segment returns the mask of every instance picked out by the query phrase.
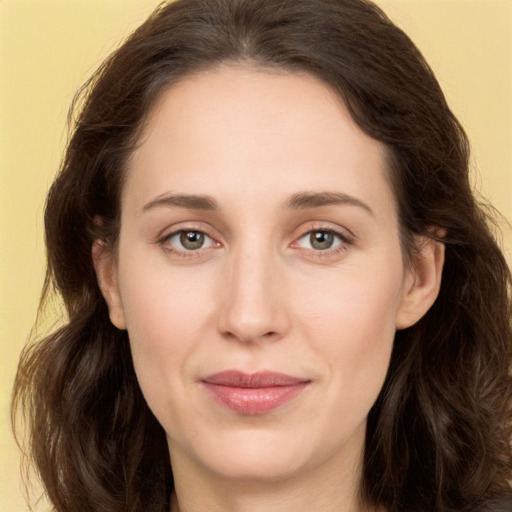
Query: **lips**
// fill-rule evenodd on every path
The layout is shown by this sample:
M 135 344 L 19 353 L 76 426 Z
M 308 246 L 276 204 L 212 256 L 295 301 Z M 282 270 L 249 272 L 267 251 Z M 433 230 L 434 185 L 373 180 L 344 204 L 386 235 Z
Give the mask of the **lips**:
M 234 370 L 230 370 L 211 375 L 202 380 L 207 390 L 217 402 L 240 414 L 251 415 L 262 414 L 273 410 L 288 402 L 301 393 L 311 381 L 276 372 L 260 372 L 248 374 Z

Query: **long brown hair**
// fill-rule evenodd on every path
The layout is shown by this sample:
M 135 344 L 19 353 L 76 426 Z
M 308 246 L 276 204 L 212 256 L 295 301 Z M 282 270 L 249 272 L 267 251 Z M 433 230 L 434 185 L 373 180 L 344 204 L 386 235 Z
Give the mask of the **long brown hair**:
M 13 415 L 23 410 L 29 427 L 29 451 L 56 511 L 168 511 L 173 481 L 164 431 L 147 407 L 135 378 L 127 334 L 113 327 L 97 283 L 91 257 L 92 241 L 100 237 L 113 247 L 118 233 L 123 170 L 146 118 L 160 92 L 188 74 L 230 62 L 248 62 L 256 66 L 306 72 L 320 78 L 340 94 L 361 129 L 387 146 L 390 180 L 397 200 L 404 253 L 411 254 L 413 235 L 433 236 L 432 227 L 445 234 L 446 256 L 442 287 L 436 303 L 417 324 L 396 334 L 391 364 L 382 392 L 369 415 L 361 491 L 363 498 L 392 512 L 503 510 L 512 494 L 512 437 L 511 385 L 512 338 L 509 269 L 493 236 L 486 210 L 474 199 L 468 179 L 469 146 L 463 130 L 453 115 L 430 68 L 408 37 L 376 6 L 367 0 L 180 0 L 158 8 L 99 69 L 78 94 L 73 107 L 73 130 L 59 174 L 49 192 L 45 215 L 48 267 L 42 307 L 54 291 L 62 297 L 68 317 L 64 326 L 24 349 L 13 394 Z

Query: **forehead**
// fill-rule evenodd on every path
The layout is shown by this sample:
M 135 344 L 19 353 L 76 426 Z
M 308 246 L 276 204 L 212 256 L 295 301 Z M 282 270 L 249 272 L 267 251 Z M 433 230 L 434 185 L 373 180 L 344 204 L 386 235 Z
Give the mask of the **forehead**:
M 125 195 L 134 195 L 139 202 L 167 191 L 201 194 L 252 197 L 287 196 L 299 190 L 336 190 L 354 195 L 362 195 L 368 201 L 377 202 L 382 194 L 389 196 L 390 192 L 386 179 L 384 146 L 367 135 L 356 125 L 339 96 L 320 80 L 307 74 L 270 71 L 243 66 L 224 66 L 188 77 L 166 90 L 157 101 L 148 118 L 140 143 L 129 162 Z

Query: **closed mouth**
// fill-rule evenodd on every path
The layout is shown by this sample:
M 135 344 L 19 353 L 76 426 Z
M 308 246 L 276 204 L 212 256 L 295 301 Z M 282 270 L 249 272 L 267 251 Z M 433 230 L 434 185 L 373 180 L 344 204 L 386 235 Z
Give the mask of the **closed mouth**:
M 296 397 L 312 381 L 281 373 L 265 371 L 248 374 L 235 370 L 229 370 L 211 375 L 202 380 L 206 388 L 217 402 L 240 414 L 249 415 L 262 414 L 273 410 Z

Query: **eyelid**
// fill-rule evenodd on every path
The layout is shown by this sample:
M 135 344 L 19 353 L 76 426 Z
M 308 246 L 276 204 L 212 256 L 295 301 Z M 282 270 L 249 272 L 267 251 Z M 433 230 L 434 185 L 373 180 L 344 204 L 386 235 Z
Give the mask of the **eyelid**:
M 328 232 L 338 236 L 344 241 L 348 243 L 351 243 L 357 240 L 357 236 L 349 229 L 343 226 L 334 225 L 328 222 L 322 222 L 317 221 L 309 223 L 304 223 L 298 228 L 294 232 L 292 236 L 294 243 L 299 239 L 313 232 Z
M 298 234 L 294 236 L 293 241 L 290 247 L 296 250 L 301 250 L 310 257 L 319 258 L 326 258 L 336 256 L 344 252 L 354 243 L 357 238 L 351 231 L 346 228 L 334 227 L 329 224 L 316 222 L 309 225 L 305 228 L 303 227 L 298 230 Z M 339 243 L 333 247 L 328 248 L 323 250 L 319 249 L 301 247 L 298 242 L 315 232 L 322 232 L 331 233 L 339 239 Z
M 358 239 L 347 227 L 333 226 L 331 223 L 318 222 L 304 223 L 300 228 L 296 229 L 289 247 L 296 249 L 301 249 L 315 257 L 324 257 L 336 254 L 344 251 Z M 161 245 L 167 251 L 183 257 L 196 257 L 210 250 L 222 247 L 223 243 L 219 242 L 219 237 L 212 233 L 213 230 L 201 223 L 181 223 L 166 230 L 156 238 L 155 243 Z M 171 238 L 184 232 L 197 232 L 203 234 L 212 241 L 207 247 L 201 247 L 197 249 L 181 249 L 169 243 Z M 331 233 L 339 239 L 339 243 L 334 247 L 324 249 L 304 248 L 299 245 L 299 241 L 314 232 L 324 232 Z
M 198 248 L 197 251 L 199 250 L 208 248 L 215 244 L 215 241 L 207 234 L 198 230 L 183 229 L 175 232 L 171 233 L 165 237 L 165 241 L 171 245 L 171 240 L 175 239 L 175 238 L 179 239 L 183 233 L 197 233 L 203 235 L 206 244 Z M 191 252 L 194 250 L 183 248 L 184 249 L 179 248 L 179 250 L 182 250 L 186 252 Z
M 166 230 L 156 238 L 156 243 L 162 246 L 167 251 L 176 255 L 184 257 L 195 257 L 209 250 L 214 249 L 222 245 L 218 240 L 216 236 L 211 233 L 211 230 L 202 226 L 195 224 L 184 223 L 184 224 L 176 226 L 170 230 Z M 195 250 L 188 250 L 184 248 L 182 249 L 169 243 L 170 239 L 184 232 L 195 232 L 200 233 L 209 238 L 213 242 L 206 247 L 201 247 Z
M 312 233 L 324 233 L 333 235 L 337 239 L 337 243 L 335 241 L 333 246 L 328 248 L 324 250 L 316 249 L 312 247 L 306 249 L 313 250 L 318 250 L 324 252 L 339 246 L 347 241 L 341 235 L 341 234 L 332 230 L 323 229 L 319 230 L 318 228 L 314 230 L 310 230 L 300 237 L 298 239 L 296 243 L 298 245 L 302 240 L 306 240 L 311 237 Z

